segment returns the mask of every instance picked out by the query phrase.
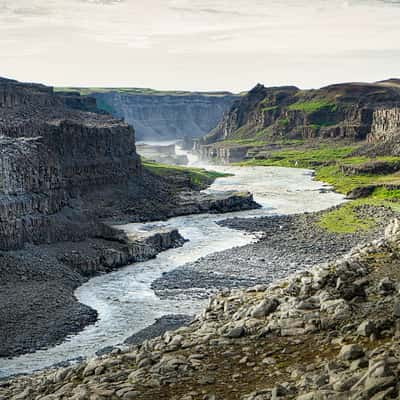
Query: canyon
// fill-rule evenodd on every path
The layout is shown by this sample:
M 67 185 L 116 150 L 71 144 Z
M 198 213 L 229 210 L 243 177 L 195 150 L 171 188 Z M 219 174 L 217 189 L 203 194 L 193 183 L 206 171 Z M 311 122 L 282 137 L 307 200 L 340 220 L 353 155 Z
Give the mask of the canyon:
M 228 92 L 203 93 L 189 92 L 161 92 L 136 89 L 106 89 L 102 88 L 98 89 L 86 89 L 87 96 L 82 96 L 95 98 L 99 108 L 111 113 L 114 117 L 122 119 L 135 128 L 137 139 L 143 141 L 154 141 L 180 139 L 187 137 L 199 137 L 205 135 L 217 125 L 223 115 L 230 107 L 235 100 L 239 97 Z
M 190 184 L 189 177 L 178 173 L 168 179 L 144 168 L 136 151 L 134 130 L 128 124 L 94 108 L 95 101 L 75 95 L 58 94 L 50 87 L 38 84 L 28 84 L 0 78 L 0 258 L 1 294 L 0 322 L 3 338 L 0 348 L 1 356 L 24 353 L 59 342 L 69 333 L 74 333 L 96 320 L 96 313 L 79 303 L 74 296 L 74 290 L 91 276 L 114 269 L 133 262 L 154 257 L 161 251 L 184 244 L 184 240 L 176 230 L 152 232 L 152 235 L 134 234 L 128 236 L 113 226 L 117 222 L 157 220 L 177 215 L 245 209 L 257 207 L 249 193 L 203 194 L 198 191 L 205 183 Z
M 52 88 L 3 80 L 1 127 L 2 224 L 1 279 L 0 323 L 7 333 L 0 348 L 1 356 L 24 354 L 5 365 L 3 376 L 48 367 L 50 356 L 63 364 L 33 374 L 0 381 L 0 398 L 18 400 L 151 399 L 180 400 L 375 399 L 395 398 L 399 392 L 399 307 L 397 262 L 400 234 L 397 205 L 400 129 L 400 83 L 394 79 L 371 84 L 359 83 L 332 85 L 318 90 L 304 91 L 294 87 L 267 88 L 260 85 L 236 100 L 213 131 L 195 141 L 195 151 L 203 162 L 216 162 L 214 175 L 201 181 L 191 168 L 171 167 L 138 157 L 133 127 L 94 107 L 93 99 L 78 94 L 54 93 Z M 313 178 L 311 170 L 281 168 L 286 156 L 297 167 L 315 168 L 316 178 L 332 184 L 340 193 L 371 188 L 365 199 L 343 203 L 345 197 Z M 95 342 L 107 332 L 114 332 L 94 359 Z M 65 354 L 89 356 L 89 360 L 65 358 Z M 226 165 L 236 161 L 244 162 L 247 167 Z M 164 316 L 150 326 L 158 311 Z M 82 330 L 100 318 L 92 330 Z M 64 342 L 66 332 L 76 335 Z M 187 159 L 193 161 L 194 155 L 186 152 Z M 135 333 L 122 344 L 128 332 Z M 74 349 L 91 348 L 78 354 Z

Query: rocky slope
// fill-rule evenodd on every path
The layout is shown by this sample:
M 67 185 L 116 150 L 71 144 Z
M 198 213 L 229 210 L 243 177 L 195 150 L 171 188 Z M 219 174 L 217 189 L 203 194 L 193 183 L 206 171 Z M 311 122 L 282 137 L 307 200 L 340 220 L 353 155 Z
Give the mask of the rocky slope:
M 14 400 L 25 399 L 57 400 L 64 399 L 157 399 L 195 400 L 200 399 L 259 400 L 282 399 L 316 400 L 323 399 L 386 399 L 397 398 L 399 391 L 400 356 L 399 351 L 400 306 L 398 268 L 400 237 L 399 221 L 395 219 L 386 230 L 385 237 L 368 244 L 356 247 L 343 257 L 295 274 L 270 286 L 259 285 L 248 289 L 227 291 L 211 298 L 208 307 L 190 325 L 130 348 L 77 365 L 4 382 L 0 387 L 0 397 Z
M 282 140 L 344 139 L 351 142 L 367 141 L 372 144 L 388 140 L 400 131 L 400 87 L 396 79 L 371 84 L 363 83 L 352 83 L 331 85 L 317 90 L 301 90 L 295 87 L 265 87 L 259 84 L 245 96 L 236 101 L 216 128 L 197 142 L 197 150 L 204 159 L 215 159 L 226 162 L 239 161 L 246 157 L 252 150 L 269 151 L 268 142 L 272 143 Z M 267 142 L 265 148 L 255 148 L 250 140 Z
M 138 140 L 156 140 L 154 141 L 177 139 L 187 136 L 194 137 L 203 136 L 216 126 L 224 113 L 228 110 L 237 96 L 228 93 L 214 94 L 200 94 L 192 93 L 175 95 L 169 94 L 132 94 L 124 92 L 111 91 L 109 92 L 93 93 L 89 95 L 95 97 L 100 107 L 112 113 L 115 117 L 124 119 L 129 125 L 134 126 Z

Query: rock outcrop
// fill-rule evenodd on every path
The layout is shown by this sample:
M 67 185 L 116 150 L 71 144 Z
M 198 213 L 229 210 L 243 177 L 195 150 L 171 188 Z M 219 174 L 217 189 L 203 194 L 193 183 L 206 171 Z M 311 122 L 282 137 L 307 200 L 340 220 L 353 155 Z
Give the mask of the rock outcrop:
M 381 108 L 374 111 L 373 115 L 373 119 L 370 136 L 368 136 L 368 140 L 373 143 L 378 141 L 390 139 L 394 135 L 400 133 L 400 106 L 395 108 Z
M 127 92 L 109 91 L 89 94 L 97 99 L 98 105 L 105 110 L 112 113 L 115 117 L 124 119 L 129 125 L 134 126 L 138 140 L 152 140 L 156 141 L 178 139 L 188 136 L 193 137 L 199 137 L 205 135 L 217 125 L 225 111 L 227 111 L 237 97 L 229 93 L 214 93 L 204 94 L 198 93 L 176 94 L 134 94 Z

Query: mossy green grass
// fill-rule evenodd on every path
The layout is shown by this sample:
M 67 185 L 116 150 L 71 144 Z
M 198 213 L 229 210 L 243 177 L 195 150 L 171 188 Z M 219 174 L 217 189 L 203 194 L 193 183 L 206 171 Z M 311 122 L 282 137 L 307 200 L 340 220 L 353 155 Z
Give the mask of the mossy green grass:
M 199 168 L 187 167 L 179 166 L 175 166 L 159 163 L 147 160 L 142 160 L 143 167 L 154 174 L 161 176 L 168 177 L 172 177 L 178 175 L 188 176 L 192 185 L 200 187 L 212 183 L 215 179 L 223 177 L 231 176 L 232 175 L 214 171 L 210 171 L 205 169 Z

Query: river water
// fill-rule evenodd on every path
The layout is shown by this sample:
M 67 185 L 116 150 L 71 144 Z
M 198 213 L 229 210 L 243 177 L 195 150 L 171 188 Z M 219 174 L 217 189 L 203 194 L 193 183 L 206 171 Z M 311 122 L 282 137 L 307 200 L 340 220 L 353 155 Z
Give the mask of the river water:
M 0 360 L 0 377 L 30 372 L 69 360 L 93 356 L 95 352 L 105 347 L 120 344 L 128 337 L 155 322 L 157 318 L 170 314 L 187 314 L 192 315 L 200 311 L 204 303 L 200 300 L 193 298 L 170 300 L 160 300 L 151 289 L 151 283 L 165 272 L 172 270 L 186 263 L 215 252 L 248 244 L 256 240 L 256 236 L 219 226 L 216 222 L 233 216 L 248 217 L 316 211 L 341 203 L 344 199 L 341 195 L 325 190 L 324 184 L 313 180 L 311 171 L 306 170 L 270 167 L 233 167 L 229 166 L 217 167 L 208 167 L 235 175 L 219 179 L 207 190 L 212 191 L 239 190 L 252 192 L 256 201 L 262 205 L 262 209 L 219 215 L 196 215 L 173 218 L 167 221 L 142 224 L 131 224 L 118 227 L 129 232 L 144 230 L 148 231 L 157 227 L 177 228 L 183 237 L 189 240 L 183 247 L 165 251 L 152 260 L 127 266 L 115 272 L 93 278 L 76 290 L 76 296 L 79 301 L 97 310 L 99 315 L 97 323 L 84 329 L 81 333 L 67 338 L 63 343 L 54 347 L 8 360 Z M 192 164 L 198 162 L 193 156 L 189 155 Z

